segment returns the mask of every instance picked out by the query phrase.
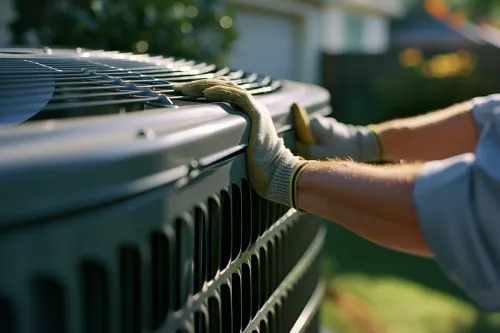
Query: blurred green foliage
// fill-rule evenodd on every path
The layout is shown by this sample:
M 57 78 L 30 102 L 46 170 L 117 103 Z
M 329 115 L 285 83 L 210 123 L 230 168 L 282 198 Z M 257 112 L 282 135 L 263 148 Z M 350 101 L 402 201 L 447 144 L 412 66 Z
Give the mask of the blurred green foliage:
M 29 44 L 29 36 L 33 34 L 41 45 L 46 46 L 79 47 L 93 49 L 100 49 L 173 56 L 222 63 L 225 56 L 236 36 L 231 14 L 220 0 L 70 0 L 14 0 L 14 5 L 17 12 L 17 19 L 10 24 L 13 44 Z
M 478 24 L 479 23 L 487 23 L 500 28 L 500 0 L 437 0 L 445 2 L 452 12 L 459 12 L 464 14 L 468 21 Z M 431 2 L 434 0 L 405 0 L 409 8 L 409 12 L 419 11 L 425 1 Z
M 490 21 L 494 24 L 500 20 L 500 0 L 447 0 L 447 2 L 453 10 L 460 10 L 465 12 L 470 20 L 474 22 L 482 21 L 486 19 Z

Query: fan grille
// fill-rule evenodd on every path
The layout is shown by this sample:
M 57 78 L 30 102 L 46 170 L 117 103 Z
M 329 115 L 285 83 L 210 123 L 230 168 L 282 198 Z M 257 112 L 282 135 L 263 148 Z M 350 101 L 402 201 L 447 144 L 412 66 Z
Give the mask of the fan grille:
M 57 119 L 109 114 L 116 114 L 160 108 L 177 107 L 192 104 L 195 99 L 174 92 L 173 87 L 174 82 L 186 82 L 200 79 L 217 78 L 225 78 L 246 89 L 253 95 L 264 94 L 278 90 L 282 83 L 269 77 L 208 63 L 170 57 L 127 54 L 114 52 L 96 51 L 84 52 L 80 50 L 74 53 L 52 51 L 41 54 L 13 54 L 6 51 L 0 52 L 0 99 L 5 107 L 2 115 L 7 115 L 20 112 L 25 114 L 24 120 Z

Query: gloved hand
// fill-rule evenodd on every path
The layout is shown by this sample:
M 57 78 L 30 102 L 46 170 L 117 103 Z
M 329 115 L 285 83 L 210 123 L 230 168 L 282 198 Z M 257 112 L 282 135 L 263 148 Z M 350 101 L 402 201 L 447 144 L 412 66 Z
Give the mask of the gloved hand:
M 259 104 L 249 92 L 228 81 L 212 79 L 206 79 L 175 85 L 174 90 L 190 96 L 204 96 L 211 101 L 227 101 L 236 105 L 251 118 L 250 136 L 246 156 L 249 178 L 251 185 L 259 195 L 277 203 L 291 207 L 295 207 L 295 199 L 296 175 L 310 162 L 302 160 L 285 147 L 283 140 L 278 136 L 271 117 L 266 107 Z
M 320 116 L 309 120 L 307 112 L 299 104 L 293 103 L 292 109 L 298 141 L 297 143 L 299 155 L 309 159 L 348 158 L 361 162 L 377 162 L 383 159 L 382 147 L 374 130 L 371 127 L 347 125 L 339 122 L 334 119 Z

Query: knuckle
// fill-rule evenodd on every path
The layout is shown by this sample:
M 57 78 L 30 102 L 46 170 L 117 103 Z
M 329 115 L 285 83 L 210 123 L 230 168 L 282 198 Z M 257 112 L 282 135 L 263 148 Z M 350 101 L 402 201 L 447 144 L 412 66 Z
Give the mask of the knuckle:
M 318 127 L 316 126 L 321 125 L 321 123 L 318 117 L 313 117 L 315 118 L 311 118 L 310 121 L 310 125 L 313 126 Z

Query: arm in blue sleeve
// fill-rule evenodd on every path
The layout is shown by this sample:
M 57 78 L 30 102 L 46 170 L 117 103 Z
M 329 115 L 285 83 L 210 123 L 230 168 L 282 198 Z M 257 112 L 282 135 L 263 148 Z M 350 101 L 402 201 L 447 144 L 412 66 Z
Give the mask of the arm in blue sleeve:
M 482 132 L 486 124 L 488 124 L 500 111 L 500 94 L 493 94 L 491 95 L 474 98 L 472 101 L 473 105 L 473 109 L 472 111 L 476 126 L 479 132 Z
M 462 287 L 478 306 L 488 310 L 500 311 L 500 117 L 498 113 L 489 121 L 484 123 L 481 137 L 474 154 L 466 154 L 440 161 L 433 161 L 425 164 L 415 183 L 413 194 L 414 203 L 421 229 L 439 265 L 449 278 Z

